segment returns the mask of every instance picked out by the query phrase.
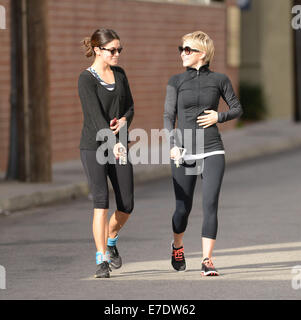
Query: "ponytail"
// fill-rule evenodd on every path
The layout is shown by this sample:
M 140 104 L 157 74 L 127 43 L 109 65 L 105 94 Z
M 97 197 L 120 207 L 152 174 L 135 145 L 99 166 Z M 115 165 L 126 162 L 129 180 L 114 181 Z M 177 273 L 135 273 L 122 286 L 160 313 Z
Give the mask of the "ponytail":
M 86 37 L 82 40 L 83 46 L 84 48 L 86 52 L 85 51 L 85 56 L 87 57 L 91 57 L 91 56 L 95 55 L 95 53 L 92 46 L 91 42 L 91 38 L 90 37 Z

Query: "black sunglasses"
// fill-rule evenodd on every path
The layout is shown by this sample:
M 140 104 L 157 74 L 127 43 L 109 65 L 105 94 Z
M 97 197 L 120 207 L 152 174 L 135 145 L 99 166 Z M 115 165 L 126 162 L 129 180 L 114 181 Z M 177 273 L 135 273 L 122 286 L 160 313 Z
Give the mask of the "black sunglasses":
M 178 49 L 181 54 L 183 51 L 184 51 L 186 55 L 189 55 L 193 52 L 200 52 L 200 50 L 190 48 L 189 46 L 184 47 L 180 46 L 179 45 Z
M 122 47 L 118 48 L 115 48 L 111 49 L 99 47 L 100 50 L 105 50 L 110 52 L 113 57 L 116 53 L 117 52 L 120 54 L 123 48 Z

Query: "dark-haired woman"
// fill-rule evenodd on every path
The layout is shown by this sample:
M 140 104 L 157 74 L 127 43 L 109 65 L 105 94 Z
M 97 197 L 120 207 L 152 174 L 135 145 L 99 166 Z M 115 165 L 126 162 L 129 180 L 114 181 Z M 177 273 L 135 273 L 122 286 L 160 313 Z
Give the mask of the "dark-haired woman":
M 122 261 L 116 246 L 119 232 L 128 219 L 134 205 L 133 188 L 133 169 L 130 162 L 109 161 L 105 163 L 98 161 L 97 153 L 105 142 L 108 147 L 117 160 L 127 155 L 128 145 L 119 141 L 119 133 L 125 125 L 130 126 L 134 113 L 133 101 L 128 81 L 124 70 L 117 66 L 120 53 L 122 49 L 119 37 L 115 31 L 108 29 L 97 29 L 92 36 L 84 40 L 87 57 L 94 57 L 93 64 L 79 75 L 78 87 L 84 118 L 82 133 L 80 143 L 80 156 L 93 198 L 94 215 L 93 220 L 93 232 L 96 248 L 96 260 L 97 268 L 95 278 L 110 278 L 111 267 L 116 269 L 121 267 Z M 108 222 L 109 197 L 107 176 L 109 177 L 114 190 L 117 208 Z M 110 130 L 117 141 L 110 145 L 106 139 L 101 140 L 97 134 L 103 129 Z
M 174 269 L 178 271 L 183 271 L 187 268 L 184 255 L 183 238 L 188 222 L 189 215 L 192 208 L 193 198 L 197 175 L 201 173 L 202 182 L 202 195 L 203 215 L 202 238 L 203 256 L 201 264 L 201 275 L 206 276 L 214 276 L 219 275 L 212 261 L 212 255 L 216 239 L 218 224 L 217 216 L 219 195 L 225 168 L 225 153 L 223 143 L 216 124 L 238 118 L 242 113 L 241 105 L 233 90 L 230 80 L 226 75 L 211 71 L 209 66 L 214 54 L 214 47 L 213 42 L 208 35 L 201 31 L 186 34 L 182 39 L 183 43 L 179 48 L 184 67 L 188 68 L 185 72 L 171 77 L 167 87 L 164 116 L 164 125 L 171 133 L 175 126 L 177 117 L 177 128 L 182 135 L 172 134 L 170 138 L 171 147 L 170 156 L 175 162 L 171 162 L 176 205 L 172 220 L 172 224 L 174 235 L 172 246 L 172 255 L 171 262 Z M 222 97 L 229 106 L 229 110 L 224 112 L 217 112 L 220 97 Z M 181 147 L 187 150 L 186 154 L 181 160 Z M 187 133 L 191 135 L 191 139 L 185 139 Z M 197 136 L 199 136 L 199 144 L 197 144 Z M 179 142 L 179 136 L 183 137 Z M 185 162 L 179 164 L 180 160 Z

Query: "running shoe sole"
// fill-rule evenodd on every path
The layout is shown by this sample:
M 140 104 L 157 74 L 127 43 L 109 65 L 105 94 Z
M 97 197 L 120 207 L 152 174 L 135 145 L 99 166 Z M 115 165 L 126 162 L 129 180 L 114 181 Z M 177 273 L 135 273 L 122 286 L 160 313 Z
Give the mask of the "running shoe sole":
M 204 276 L 219 276 L 219 274 L 216 270 L 216 272 L 212 271 L 208 271 L 206 272 L 201 272 L 201 275 Z
M 122 262 L 120 265 L 116 265 L 112 262 L 110 262 L 109 266 L 110 264 L 110 268 L 111 267 L 115 270 L 121 268 L 122 264 Z
M 101 276 L 97 275 L 94 275 L 94 278 L 101 279 L 110 278 L 110 275 Z

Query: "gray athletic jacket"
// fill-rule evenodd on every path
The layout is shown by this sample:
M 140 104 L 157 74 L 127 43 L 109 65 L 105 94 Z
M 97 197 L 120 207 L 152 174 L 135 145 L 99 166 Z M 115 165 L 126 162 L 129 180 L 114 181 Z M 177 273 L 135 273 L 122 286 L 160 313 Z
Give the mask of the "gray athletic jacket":
M 206 115 L 203 110 L 213 110 L 217 111 L 219 102 L 221 96 L 230 108 L 227 112 L 218 112 L 218 122 L 220 123 L 240 117 L 243 113 L 241 105 L 233 90 L 230 80 L 226 75 L 220 73 L 212 72 L 209 68 L 209 64 L 203 66 L 198 70 L 189 67 L 184 73 L 178 74 L 170 78 L 167 87 L 166 97 L 164 109 L 164 126 L 170 133 L 175 127 L 175 123 L 177 118 L 177 127 L 180 131 L 183 138 L 181 142 L 177 134 L 171 135 L 170 138 L 171 147 L 176 145 L 188 148 L 187 153 L 196 154 L 196 153 L 209 152 L 219 150 L 224 150 L 223 143 L 218 128 L 216 124 L 204 129 L 196 123 L 198 115 Z M 197 130 L 203 130 L 204 141 L 204 145 L 202 149 L 196 148 L 196 138 Z M 188 145 L 184 145 L 185 138 L 184 129 L 191 129 L 192 133 L 192 149 Z

